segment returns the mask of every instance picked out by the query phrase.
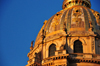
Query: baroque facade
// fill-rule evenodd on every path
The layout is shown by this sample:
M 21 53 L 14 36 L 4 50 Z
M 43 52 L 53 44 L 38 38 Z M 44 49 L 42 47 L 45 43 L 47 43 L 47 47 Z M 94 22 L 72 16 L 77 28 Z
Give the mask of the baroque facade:
M 90 0 L 65 0 L 63 1 L 62 10 L 58 12 L 49 19 L 44 21 L 44 24 L 38 34 L 33 48 L 33 42 L 31 42 L 30 52 L 29 52 L 27 56 L 29 57 L 28 64 L 25 66 L 100 66 L 100 13 L 91 9 L 91 5 Z

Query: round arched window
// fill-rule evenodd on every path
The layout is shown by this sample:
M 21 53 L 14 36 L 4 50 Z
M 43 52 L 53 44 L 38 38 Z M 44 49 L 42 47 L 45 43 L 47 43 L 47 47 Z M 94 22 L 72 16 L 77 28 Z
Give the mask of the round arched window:
M 49 50 L 49 57 L 52 56 L 56 55 L 55 54 L 56 49 L 56 45 L 55 44 L 51 44 L 53 45 L 50 45 Z
M 78 40 L 77 39 L 74 43 L 74 53 L 83 53 L 83 49 L 82 42 Z

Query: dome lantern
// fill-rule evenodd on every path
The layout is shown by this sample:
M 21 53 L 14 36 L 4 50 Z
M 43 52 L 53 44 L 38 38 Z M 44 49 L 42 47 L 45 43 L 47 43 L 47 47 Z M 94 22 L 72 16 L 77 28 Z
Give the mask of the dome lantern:
M 91 8 L 91 5 L 90 0 L 64 0 L 63 3 L 62 7 L 63 9 L 68 8 L 72 6 L 78 5 L 86 7 Z

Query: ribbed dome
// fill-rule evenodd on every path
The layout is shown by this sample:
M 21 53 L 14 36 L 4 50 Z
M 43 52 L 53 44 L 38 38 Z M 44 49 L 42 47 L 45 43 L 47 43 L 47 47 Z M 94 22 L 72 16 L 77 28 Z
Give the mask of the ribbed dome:
M 35 42 L 35 46 L 40 43 L 42 42 L 42 38 L 39 37 L 42 37 L 42 33 L 44 29 L 45 39 L 50 38 L 48 37 L 54 34 L 55 35 L 61 33 L 62 33 L 64 28 L 67 29 L 67 33 L 72 33 L 76 31 L 81 31 L 83 33 L 88 31 L 92 31 L 92 29 L 95 33 L 97 29 L 98 31 L 100 28 L 99 29 L 100 23 L 100 18 L 99 20 L 100 16 L 99 13 L 93 10 L 83 6 L 73 6 L 73 7 L 62 10 L 58 12 L 54 15 L 47 21 L 45 21 L 43 26 L 38 34 L 38 35 Z
M 63 10 L 62 10 L 58 12 L 49 19 L 44 21 L 44 24 L 38 34 L 36 39 L 34 47 L 33 46 L 33 42 L 31 42 L 30 52 L 29 52 L 27 56 L 29 57 L 28 65 L 26 66 L 69 66 L 80 66 L 84 64 L 84 66 L 88 65 L 95 65 L 95 66 L 99 65 L 100 57 L 100 23 L 100 13 L 91 9 L 90 10 L 91 5 L 90 0 L 64 0 L 63 5 Z M 90 60 L 93 59 L 95 60 Z M 85 61 L 86 60 L 88 61 Z M 94 63 L 95 62 L 97 63 Z

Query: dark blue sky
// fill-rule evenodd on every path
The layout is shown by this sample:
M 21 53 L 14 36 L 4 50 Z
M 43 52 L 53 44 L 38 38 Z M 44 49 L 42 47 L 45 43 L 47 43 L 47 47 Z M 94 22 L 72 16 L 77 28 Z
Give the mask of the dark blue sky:
M 25 66 L 27 63 L 28 59 L 27 54 L 30 50 L 31 41 L 35 39 L 39 31 L 42 26 L 44 21 L 47 20 L 56 13 L 61 10 L 62 10 L 62 4 L 63 0 L 0 0 L 0 66 Z M 100 0 L 91 0 L 92 5 L 92 9 L 93 9 L 99 12 L 100 14 Z

